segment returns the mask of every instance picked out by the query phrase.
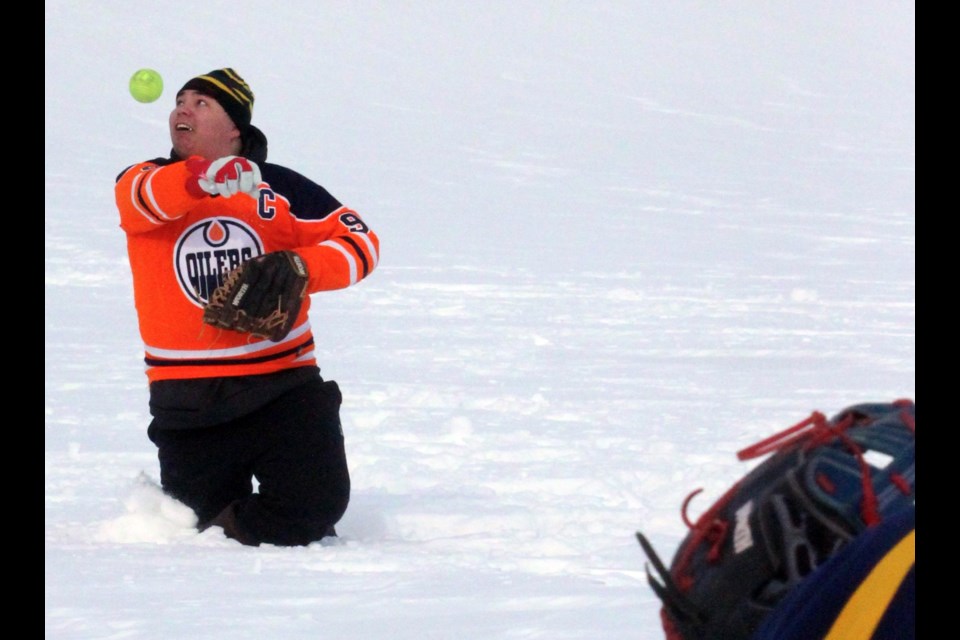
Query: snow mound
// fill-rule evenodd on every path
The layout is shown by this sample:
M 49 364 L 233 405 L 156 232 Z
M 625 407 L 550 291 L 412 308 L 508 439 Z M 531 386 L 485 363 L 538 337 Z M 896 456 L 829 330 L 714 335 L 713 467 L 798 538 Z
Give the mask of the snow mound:
M 159 485 L 141 471 L 124 503 L 127 513 L 117 518 L 101 523 L 96 534 L 97 541 L 126 543 L 137 542 L 168 543 L 196 535 L 197 518 L 194 512 L 187 506 L 165 494 Z

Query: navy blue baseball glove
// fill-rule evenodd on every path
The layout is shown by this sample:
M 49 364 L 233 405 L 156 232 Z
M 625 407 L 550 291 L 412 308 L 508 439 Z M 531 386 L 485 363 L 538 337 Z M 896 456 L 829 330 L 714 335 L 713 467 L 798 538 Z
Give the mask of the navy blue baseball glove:
M 648 583 L 662 602 L 661 619 L 668 640 L 748 640 L 785 595 L 857 535 L 904 508 L 915 509 L 915 403 L 909 400 L 852 405 L 829 420 L 819 412 L 788 429 L 737 453 L 741 461 L 771 454 L 733 486 L 692 524 L 685 513 L 693 492 L 682 505 L 682 516 L 690 530 L 677 550 L 668 569 L 642 533 L 635 534 L 657 575 L 647 569 Z

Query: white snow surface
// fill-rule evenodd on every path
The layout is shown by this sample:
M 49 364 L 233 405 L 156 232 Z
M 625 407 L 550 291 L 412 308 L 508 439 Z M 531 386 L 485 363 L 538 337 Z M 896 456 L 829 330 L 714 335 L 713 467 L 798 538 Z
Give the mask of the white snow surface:
M 679 506 L 693 489 L 705 488 L 690 506 L 694 518 L 750 467 L 735 452 L 820 410 L 830 415 L 854 403 L 915 398 L 915 11 L 914 2 L 683 2 L 527 0 L 334 0 L 159 2 L 45 0 L 45 638 L 98 639 L 660 640 L 659 604 L 646 583 L 645 558 L 633 534 L 641 529 L 668 560 L 686 533 Z M 340 384 L 353 494 L 336 539 L 298 548 L 240 546 L 216 529 L 195 533 L 193 512 L 160 493 L 156 450 L 147 437 L 147 389 L 124 241 L 113 199 L 114 177 L 129 164 L 169 153 L 168 117 L 177 89 L 190 77 L 228 65 L 238 70 L 257 93 L 253 120 L 270 138 L 270 158 L 313 178 L 362 215 L 383 241 L 380 267 L 364 282 L 345 290 L 312 296 L 321 373 Z M 156 68 L 167 84 L 159 102 L 138 104 L 127 93 L 127 80 L 140 67 Z

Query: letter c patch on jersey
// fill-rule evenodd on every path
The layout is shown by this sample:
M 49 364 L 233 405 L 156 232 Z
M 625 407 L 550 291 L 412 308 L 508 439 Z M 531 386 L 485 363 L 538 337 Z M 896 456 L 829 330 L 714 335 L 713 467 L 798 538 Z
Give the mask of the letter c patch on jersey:
M 276 215 L 276 194 L 270 189 L 263 188 L 259 191 L 258 204 L 258 213 L 259 217 L 265 220 L 272 220 Z

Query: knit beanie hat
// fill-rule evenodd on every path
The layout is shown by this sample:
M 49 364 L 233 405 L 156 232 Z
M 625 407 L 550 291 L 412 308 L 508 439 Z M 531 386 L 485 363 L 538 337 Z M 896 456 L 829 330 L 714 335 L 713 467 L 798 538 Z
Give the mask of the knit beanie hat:
M 231 68 L 223 68 L 192 78 L 181 88 L 178 94 L 186 90 L 194 90 L 214 98 L 224 109 L 242 134 L 246 134 L 251 122 L 254 99 L 254 94 L 244 79 Z

